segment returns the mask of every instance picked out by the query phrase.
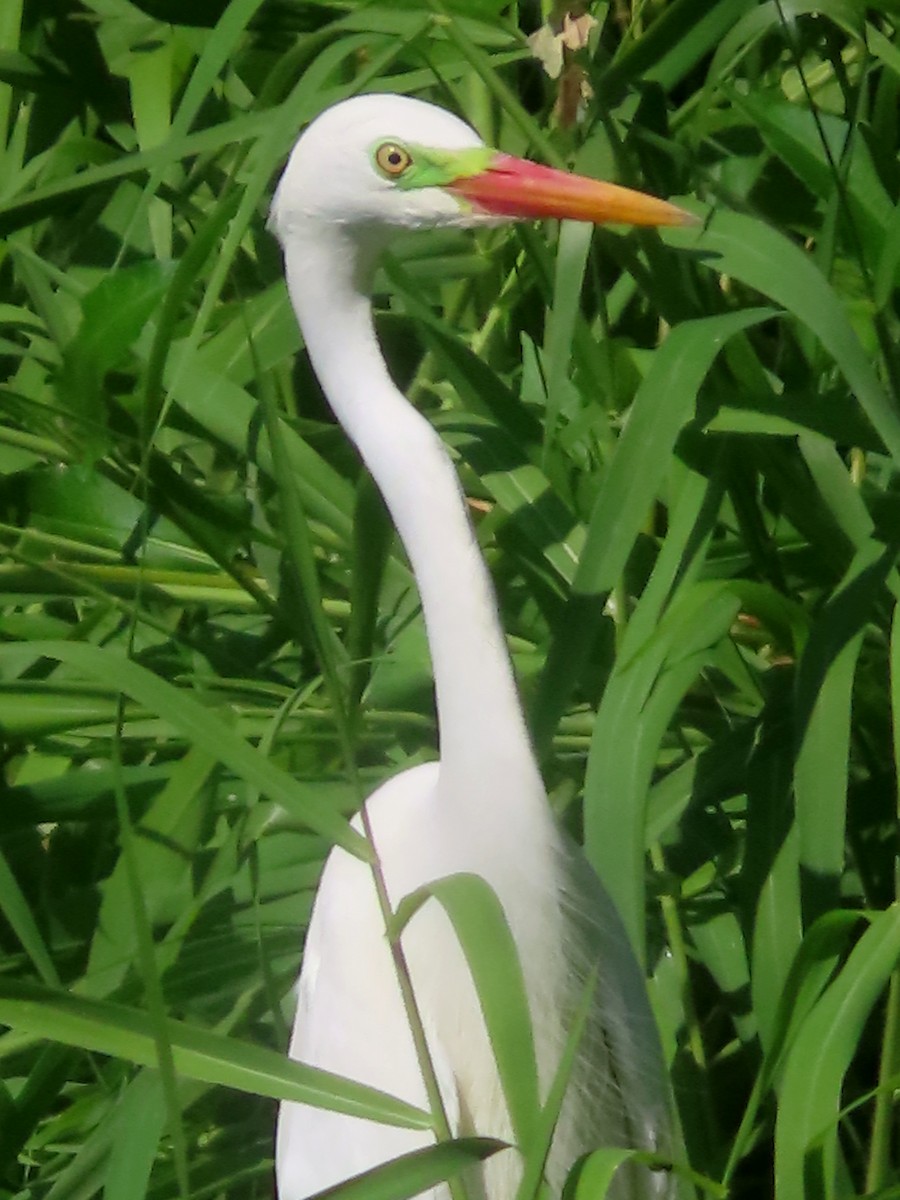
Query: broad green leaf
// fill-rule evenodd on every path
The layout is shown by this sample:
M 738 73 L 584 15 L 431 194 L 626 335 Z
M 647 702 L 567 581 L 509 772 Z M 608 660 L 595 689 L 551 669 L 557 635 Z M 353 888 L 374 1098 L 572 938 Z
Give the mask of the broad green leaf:
M 626 1149 L 604 1148 L 592 1152 L 579 1168 L 574 1191 L 574 1200 L 603 1200 L 607 1195 L 613 1180 L 623 1166 L 633 1159 L 635 1152 Z
M 146 1189 L 164 1129 L 166 1111 L 158 1076 L 152 1070 L 143 1070 L 131 1081 L 118 1101 L 115 1118 L 117 1126 L 106 1171 L 103 1194 L 105 1200 L 129 1200 Z
M 562 392 L 569 373 L 572 347 L 580 297 L 591 241 L 592 230 L 589 224 L 571 221 L 564 222 L 561 229 L 557 255 L 553 305 L 548 317 L 545 345 L 545 354 L 547 377 L 547 403 L 544 434 L 544 462 L 552 444 L 558 436 L 557 425 L 562 404 Z
M 895 461 L 900 462 L 900 420 L 854 331 L 839 300 L 810 257 L 782 233 L 753 218 L 734 213 L 715 211 L 700 232 L 668 231 L 663 235 L 671 244 L 710 254 L 709 265 L 720 272 L 738 279 L 782 306 L 817 336 L 826 351 L 837 363 L 859 404 Z
M 670 459 L 677 437 L 694 413 L 698 392 L 717 355 L 728 338 L 771 316 L 771 311 L 758 309 L 685 323 L 677 328 L 654 354 L 650 370 L 639 389 L 596 500 L 573 582 L 573 593 L 569 606 L 573 622 L 564 624 L 566 654 L 552 651 L 534 713 L 539 744 L 554 727 L 596 633 L 598 622 L 581 616 L 576 609 L 585 607 L 584 597 L 611 591 L 619 581 L 662 482 L 658 466 Z M 646 605 L 648 623 L 654 623 L 665 593 L 657 597 L 653 614 Z M 698 493 L 696 501 L 699 510 L 705 493 Z M 687 517 L 692 527 L 697 515 Z
M 127 154 L 96 167 L 92 167 L 18 195 L 13 193 L 0 201 L 0 236 L 5 236 L 47 216 L 70 208 L 73 201 L 85 194 L 101 190 L 110 184 L 124 178 L 139 177 L 154 169 L 163 170 L 169 165 L 189 156 L 220 149 L 224 146 L 259 137 L 270 124 L 268 113 L 241 114 L 228 122 L 169 140 L 162 146 L 146 152 Z
M 828 667 L 810 711 L 795 769 L 795 789 L 800 865 L 805 874 L 804 893 L 804 914 L 807 922 L 835 905 L 839 898 L 840 878 L 844 864 L 846 797 L 850 748 L 852 687 L 863 636 L 862 629 L 839 651 Z M 819 652 L 819 639 L 814 625 L 806 653 L 811 656 Z
M 216 761 L 208 752 L 192 748 L 181 760 L 173 765 L 168 780 L 138 824 L 134 843 L 136 863 L 149 920 L 154 925 L 173 923 L 191 902 L 193 895 L 192 862 L 199 849 L 201 831 L 209 801 L 200 794 L 207 784 Z M 111 994 L 131 967 L 135 937 L 125 859 L 121 857 L 103 885 L 97 931 L 92 941 L 86 969 L 89 993 L 100 997 Z
M 659 466 L 670 458 L 679 431 L 693 417 L 699 389 L 727 339 L 774 316 L 772 309 L 750 310 L 686 322 L 673 330 L 653 356 L 651 367 L 636 396 L 627 423 L 594 508 L 574 587 L 578 593 L 608 592 L 617 582 L 660 483 Z
M 754 5 L 748 0 L 725 0 L 706 6 L 698 6 L 689 0 L 676 0 L 659 13 L 643 36 L 625 39 L 613 63 L 601 76 L 601 95 L 606 102 L 618 98 L 628 82 L 642 76 L 659 82 L 665 87 L 671 87 L 716 47 L 734 25 Z
M 615 672 L 607 687 L 593 727 L 585 785 L 585 848 L 590 861 L 612 896 L 640 962 L 645 962 L 644 887 L 645 808 L 659 745 L 679 702 L 708 659 L 709 649 L 727 634 L 737 610 L 736 600 L 720 585 L 689 585 L 643 648 Z
M 181 689 L 176 688 L 119 653 L 82 644 L 53 642 L 33 642 L 26 647 L 30 658 L 48 657 L 75 668 L 106 683 L 112 674 L 116 687 L 162 715 L 187 737 L 271 798 L 280 802 L 293 814 L 350 851 L 368 858 L 369 851 L 362 839 L 335 813 L 329 810 L 281 769 L 233 733 L 229 726 Z M 18 647 L 0 646 L 0 664 L 22 654 Z
M 812 193 L 826 201 L 838 186 L 834 176 L 834 163 L 843 166 L 846 155 L 850 154 L 848 169 L 842 171 L 840 190 L 841 203 L 849 206 L 848 218 L 856 223 L 870 256 L 880 250 L 894 207 L 883 185 L 862 137 L 858 136 L 851 142 L 851 125 L 826 113 L 807 112 L 784 100 L 762 99 L 752 94 L 732 97 L 738 108 L 746 112 L 755 128 L 759 129 L 773 153 L 777 154 L 789 169 L 797 173 Z
M 44 983 L 50 986 L 59 986 L 59 976 L 35 916 L 6 858 L 0 851 L 0 911 Z
M 166 381 L 180 407 L 214 437 L 238 453 L 251 453 L 268 475 L 273 473 L 272 457 L 266 434 L 255 436 L 256 406 L 248 392 L 221 374 L 208 371 L 184 356 L 183 347 L 176 347 Z M 311 516 L 327 525 L 341 541 L 349 541 L 351 534 L 352 490 L 318 454 L 290 428 L 283 428 L 282 436 L 304 505 Z
M 230 1087 L 260 1095 L 291 1100 L 407 1128 L 429 1128 L 429 1118 L 412 1106 L 369 1087 L 287 1059 L 284 1055 L 171 1019 L 165 1023 L 175 1068 L 182 1075 L 210 1084 Z M 145 1066 L 157 1065 L 155 1033 L 148 1015 L 140 1010 L 12 980 L 1 980 L 0 985 L 0 1021 L 15 1030 L 90 1051 L 120 1057 Z
M 838 1130 L 837 1123 L 844 1080 L 864 1025 L 900 958 L 900 910 L 894 906 L 872 917 L 871 924 L 849 956 L 837 977 L 805 1019 L 788 1057 L 778 1099 L 776 1134 L 775 1178 L 777 1194 L 787 1200 L 805 1197 L 834 1196 Z
M 504 1143 L 486 1138 L 462 1138 L 408 1154 L 385 1165 L 362 1173 L 346 1183 L 318 1194 L 332 1200 L 407 1200 L 440 1183 L 457 1178 L 461 1173 L 506 1148 Z
M 74 431 L 88 458 L 97 457 L 107 446 L 106 411 L 103 390 L 105 374 L 122 362 L 164 296 L 172 275 L 172 270 L 153 261 L 119 270 L 102 281 L 83 300 L 83 318 L 75 337 L 65 348 L 62 369 L 56 381 L 60 396 L 74 423 Z
M 398 933 L 429 897 L 441 904 L 450 920 L 469 967 L 478 995 L 517 1142 L 525 1148 L 533 1137 L 539 1108 L 537 1067 L 531 1019 L 524 977 L 517 947 L 499 899 L 487 883 L 477 875 L 455 875 L 424 885 L 402 901 L 395 916 Z
M 724 1177 L 729 1178 L 735 1167 L 752 1143 L 761 1104 L 765 1102 L 770 1088 L 778 1084 L 787 1054 L 791 1049 L 804 1021 L 832 978 L 859 924 L 859 914 L 844 912 L 832 912 L 814 923 L 804 937 L 788 973 L 771 1027 L 771 1041 L 761 1071 L 757 1077 L 729 1157 Z

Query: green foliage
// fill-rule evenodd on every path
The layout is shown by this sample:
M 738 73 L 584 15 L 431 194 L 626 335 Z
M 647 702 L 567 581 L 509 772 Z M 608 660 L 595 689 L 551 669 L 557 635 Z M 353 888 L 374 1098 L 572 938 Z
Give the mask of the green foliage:
M 656 0 L 596 4 L 588 47 L 563 53 L 551 80 L 525 42 L 540 16 L 485 0 L 353 4 L 291 0 L 5 0 L 0 6 L 0 503 L 0 722 L 6 743 L 0 832 L 0 1197 L 271 1196 L 272 1095 L 308 1095 L 415 1126 L 426 1114 L 285 1061 L 289 1000 L 318 871 L 330 842 L 367 853 L 346 818 L 378 780 L 435 752 L 434 717 L 417 595 L 376 493 L 324 407 L 304 356 L 265 215 L 273 180 L 300 126 L 331 101 L 368 89 L 418 94 L 460 111 L 491 144 L 676 197 L 703 217 L 700 227 L 657 233 L 523 226 L 467 237 L 436 231 L 400 241 L 377 277 L 378 324 L 394 374 L 452 447 L 492 573 L 553 803 L 614 895 L 650 978 L 695 1183 L 717 1194 L 794 1200 L 896 1194 L 900 1176 L 893 1094 L 900 1074 L 900 941 L 895 886 L 898 669 L 900 385 L 897 3 Z M 506 927 L 468 880 L 436 885 L 474 967 L 518 1122 L 545 1141 L 515 963 L 498 983 L 483 938 Z M 378 1172 L 357 1194 L 401 1198 L 497 1149 L 473 1138 Z M 607 1148 L 584 1162 L 573 1194 L 598 1196 L 623 1156 Z

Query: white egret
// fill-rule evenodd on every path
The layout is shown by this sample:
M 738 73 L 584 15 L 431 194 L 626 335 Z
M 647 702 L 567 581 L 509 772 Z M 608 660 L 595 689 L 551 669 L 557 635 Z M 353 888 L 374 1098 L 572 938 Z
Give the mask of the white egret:
M 381 490 L 408 555 L 419 588 L 434 672 L 441 759 L 390 778 L 365 804 L 392 907 L 418 886 L 457 872 L 473 872 L 489 882 L 502 904 L 522 960 L 544 1093 L 553 1075 L 587 963 L 578 919 L 594 924 L 601 973 L 591 1023 L 555 1136 L 546 1176 L 556 1196 L 575 1157 L 599 1144 L 653 1146 L 669 1137 L 667 1093 L 659 1046 L 643 980 L 611 903 L 598 885 L 584 882 L 552 818 L 527 732 L 490 584 L 450 458 L 432 427 L 404 398 L 390 378 L 374 332 L 369 286 L 378 254 L 395 230 L 442 226 L 474 227 L 519 217 L 561 217 L 651 225 L 684 223 L 688 215 L 661 200 L 516 159 L 487 148 L 471 128 L 444 110 L 404 96 L 368 95 L 341 102 L 320 115 L 299 138 L 276 192 L 271 221 L 284 250 L 288 287 L 310 360 L 330 404 Z M 427 1109 L 426 1092 L 401 996 L 370 867 L 335 848 L 326 862 L 305 944 L 290 1056 L 374 1086 Z M 408 925 L 402 942 L 443 1100 L 454 1131 L 512 1139 L 511 1126 L 474 986 L 445 912 L 430 900 Z M 297 1200 L 432 1141 L 432 1136 L 286 1102 L 278 1115 L 277 1176 L 281 1200 Z M 482 1184 L 487 1200 L 511 1199 L 522 1166 L 512 1149 L 485 1164 Z M 640 1169 L 622 1177 L 619 1195 L 658 1195 L 667 1189 L 665 1178 Z M 444 1186 L 427 1193 L 429 1200 L 445 1200 Z

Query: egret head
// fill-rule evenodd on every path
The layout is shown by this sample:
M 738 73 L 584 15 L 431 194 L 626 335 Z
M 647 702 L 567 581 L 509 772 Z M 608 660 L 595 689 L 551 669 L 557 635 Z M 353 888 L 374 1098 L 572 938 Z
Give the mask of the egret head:
M 446 110 L 409 97 L 387 94 L 355 96 L 326 110 L 312 122 L 297 141 L 277 189 L 272 206 L 272 225 L 282 241 L 296 224 L 310 221 L 351 226 L 383 225 L 412 228 L 469 223 L 466 205 L 446 188 L 462 170 L 472 173 L 485 169 L 492 153 L 470 127 Z
M 409 97 L 385 94 L 358 96 L 332 106 L 315 119 L 297 141 L 275 195 L 270 219 L 282 243 L 297 229 L 318 223 L 347 226 L 415 228 L 441 226 L 469 226 L 527 217 L 567 217 L 595 222 L 612 221 L 647 225 L 684 224 L 693 218 L 670 204 L 635 191 L 561 172 L 501 153 L 486 146 L 469 126 L 443 109 Z

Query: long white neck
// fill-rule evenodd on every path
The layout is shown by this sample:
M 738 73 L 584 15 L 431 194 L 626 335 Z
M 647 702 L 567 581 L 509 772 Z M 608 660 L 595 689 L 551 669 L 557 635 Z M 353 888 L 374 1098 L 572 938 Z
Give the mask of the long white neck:
M 288 287 L 314 370 L 338 419 L 357 448 L 382 493 L 408 555 L 420 592 L 433 666 L 441 746 L 442 770 L 469 779 L 489 762 L 495 767 L 502 764 L 513 774 L 537 777 L 504 638 L 499 625 L 491 582 L 470 525 L 454 467 L 438 435 L 397 389 L 390 377 L 377 342 L 364 273 L 368 274 L 357 239 L 343 228 L 312 224 L 293 232 L 285 248 Z

